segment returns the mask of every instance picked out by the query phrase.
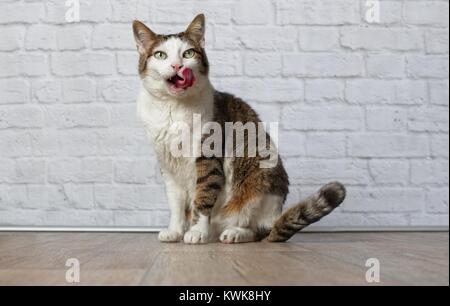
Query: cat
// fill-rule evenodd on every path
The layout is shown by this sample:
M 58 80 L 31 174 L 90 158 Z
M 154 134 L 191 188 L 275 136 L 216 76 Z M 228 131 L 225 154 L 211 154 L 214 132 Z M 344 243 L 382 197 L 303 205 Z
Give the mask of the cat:
M 346 188 L 340 182 L 333 182 L 324 186 L 316 193 L 283 213 L 282 209 L 288 193 L 289 179 L 282 162 L 278 156 L 274 167 L 260 167 L 261 162 L 266 159 L 259 154 L 236 157 L 220 156 L 175 156 L 170 152 L 179 137 L 176 125 L 182 122 L 191 133 L 193 126 L 192 119 L 194 115 L 201 115 L 202 122 L 217 122 L 223 127 L 226 122 L 259 123 L 260 119 L 255 111 L 244 101 L 230 94 L 216 91 L 209 80 L 209 64 L 205 49 L 205 15 L 197 15 L 184 32 L 168 35 L 156 34 L 140 21 L 133 21 L 133 32 L 139 56 L 138 69 L 142 84 L 137 101 L 137 114 L 145 129 L 146 135 L 153 144 L 165 183 L 167 196 L 171 214 L 168 229 L 161 231 L 158 237 L 161 242 L 184 242 L 190 244 L 200 244 L 218 241 L 225 243 L 241 243 L 261 241 L 284 242 L 302 229 L 326 216 L 345 200 Z M 271 142 L 268 132 L 265 137 Z M 206 141 L 204 136 L 199 141 Z

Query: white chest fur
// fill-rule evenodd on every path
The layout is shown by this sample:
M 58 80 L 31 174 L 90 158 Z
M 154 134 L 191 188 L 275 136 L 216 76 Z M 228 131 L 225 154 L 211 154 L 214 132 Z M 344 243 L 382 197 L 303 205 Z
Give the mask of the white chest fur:
M 213 120 L 213 95 L 209 91 L 200 96 L 196 97 L 194 101 L 159 100 L 148 93 L 148 91 L 142 88 L 137 101 L 137 108 L 138 116 L 144 125 L 147 136 L 152 142 L 161 167 L 165 171 L 170 173 L 175 178 L 185 185 L 188 182 L 195 182 L 195 157 L 192 147 L 198 141 L 200 136 L 193 132 L 194 116 L 200 116 L 203 123 Z M 188 127 L 189 137 L 191 149 L 189 156 L 177 156 L 180 152 L 174 152 L 174 144 L 181 144 L 182 136 L 181 130 L 185 132 Z

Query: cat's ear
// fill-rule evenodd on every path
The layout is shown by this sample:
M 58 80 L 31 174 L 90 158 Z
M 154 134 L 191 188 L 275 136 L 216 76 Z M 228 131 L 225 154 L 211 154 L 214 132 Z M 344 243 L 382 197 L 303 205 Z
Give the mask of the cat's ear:
M 205 45 L 205 15 L 203 14 L 198 14 L 194 19 L 188 27 L 186 31 L 186 34 L 193 38 L 194 40 L 200 44 L 203 49 Z
M 150 49 L 152 44 L 155 42 L 156 38 L 156 34 L 146 26 L 146 25 L 139 21 L 135 20 L 133 23 L 133 30 L 134 36 L 139 54 L 143 55 L 147 55 L 147 53 Z

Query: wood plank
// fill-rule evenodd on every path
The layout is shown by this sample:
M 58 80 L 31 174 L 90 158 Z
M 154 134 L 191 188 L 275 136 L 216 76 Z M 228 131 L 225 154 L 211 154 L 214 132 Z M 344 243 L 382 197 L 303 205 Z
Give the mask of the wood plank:
M 65 263 L 68 258 L 77 258 L 81 262 L 81 285 L 148 285 L 368 285 L 365 280 L 366 260 L 374 257 L 380 260 L 382 285 L 449 285 L 449 233 L 302 233 L 295 236 L 290 242 L 281 244 L 255 243 L 236 245 L 213 244 L 194 246 L 181 243 L 173 244 L 158 243 L 156 234 L 122 233 L 0 233 L 0 285 L 68 285 L 65 279 L 66 268 Z
M 155 235 L 141 234 L 101 234 L 79 233 L 66 233 L 62 234 L 37 234 L 36 238 L 25 243 L 21 242 L 21 245 L 10 248 L 0 245 L 0 269 L 4 268 L 39 269 L 63 269 L 68 258 L 78 258 L 85 268 L 99 269 L 146 269 L 155 257 L 159 250 L 155 246 L 159 245 Z
M 66 270 L 44 269 L 16 269 L 12 270 L 9 269 L 5 270 L 0 270 L 0 286 L 18 286 L 73 286 L 79 285 L 90 286 L 94 285 L 115 286 L 124 286 L 139 285 L 141 280 L 145 274 L 147 270 L 132 269 L 98 270 L 92 270 L 82 271 L 80 279 L 80 283 L 71 284 L 66 281 Z
M 448 266 L 449 262 L 448 241 L 448 234 L 410 233 L 387 233 L 383 234 L 352 234 L 352 243 L 347 243 L 340 241 L 334 242 L 331 237 L 323 237 L 327 234 L 313 235 L 316 241 L 326 241 L 326 244 L 322 243 L 318 243 L 310 240 L 302 243 L 302 247 L 318 253 L 319 254 L 337 259 L 347 263 L 352 263 L 364 267 L 366 262 L 370 258 L 377 258 L 380 262 L 381 266 L 382 284 L 386 281 L 398 285 L 413 285 L 422 284 L 431 285 L 448 284 L 449 279 Z M 440 237 L 447 237 L 447 240 L 443 239 L 432 240 L 433 236 Z M 308 240 L 308 238 L 298 235 L 295 239 L 304 240 Z

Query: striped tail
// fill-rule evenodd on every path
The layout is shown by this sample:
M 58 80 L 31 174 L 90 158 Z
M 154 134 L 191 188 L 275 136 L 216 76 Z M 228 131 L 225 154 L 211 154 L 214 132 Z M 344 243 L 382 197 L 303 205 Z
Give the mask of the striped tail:
M 270 242 L 282 242 L 286 241 L 299 231 L 312 224 L 318 221 L 330 213 L 342 203 L 346 196 L 346 189 L 341 183 L 333 182 L 324 186 L 315 194 L 286 211 L 275 223 L 267 239 Z

